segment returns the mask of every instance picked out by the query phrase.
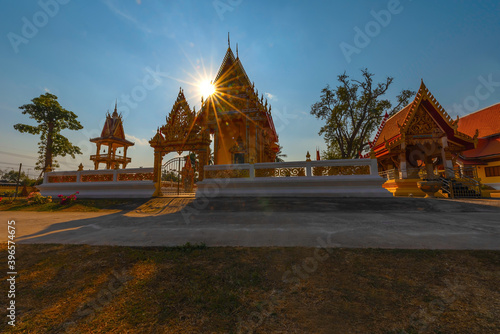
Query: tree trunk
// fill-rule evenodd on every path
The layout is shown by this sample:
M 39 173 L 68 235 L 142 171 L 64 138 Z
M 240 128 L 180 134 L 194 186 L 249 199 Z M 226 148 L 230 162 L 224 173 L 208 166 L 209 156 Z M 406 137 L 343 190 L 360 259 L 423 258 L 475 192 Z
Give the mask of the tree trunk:
M 51 171 L 52 167 L 52 152 L 53 138 L 52 140 L 54 125 L 53 121 L 48 123 L 47 144 L 46 143 L 45 161 L 44 172 L 48 172 Z

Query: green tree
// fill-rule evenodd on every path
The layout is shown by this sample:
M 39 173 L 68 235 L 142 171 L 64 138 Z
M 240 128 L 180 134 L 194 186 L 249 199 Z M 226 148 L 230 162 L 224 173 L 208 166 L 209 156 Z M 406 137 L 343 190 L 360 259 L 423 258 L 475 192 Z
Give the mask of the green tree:
M 11 170 L 3 173 L 1 179 L 12 183 L 17 183 L 19 172 L 17 171 Z M 19 179 L 21 184 L 30 184 L 33 182 L 22 170 Z
M 284 162 L 284 159 L 282 159 L 287 157 L 287 154 L 283 154 L 282 152 L 283 146 L 279 145 L 279 149 L 276 155 L 275 162 Z
M 35 169 L 40 170 L 44 173 L 54 167 L 60 167 L 54 159 L 56 156 L 66 156 L 68 153 L 73 159 L 78 154 L 82 154 L 80 148 L 74 145 L 64 136 L 60 132 L 65 129 L 75 130 L 79 130 L 83 128 L 77 119 L 78 116 L 74 113 L 63 108 L 57 100 L 57 96 L 47 93 L 33 99 L 31 104 L 26 104 L 18 108 L 23 110 L 22 114 L 28 114 L 30 118 L 34 119 L 39 125 L 35 126 L 24 124 L 15 124 L 14 128 L 22 133 L 29 133 L 35 135 L 40 135 L 39 150 L 39 157 Z
M 342 159 L 357 158 L 359 153 L 368 149 L 370 138 L 379 125 L 385 113 L 394 114 L 409 102 L 409 98 L 416 93 L 409 90 L 402 90 L 397 97 L 397 103 L 394 107 L 390 101 L 381 97 L 386 93 L 393 81 L 393 77 L 387 77 L 385 81 L 374 85 L 372 75 L 367 69 L 362 69 L 362 80 L 351 80 L 345 72 L 338 76 L 339 86 L 332 90 L 328 84 L 321 92 L 321 100 L 311 106 L 311 114 L 327 123 L 320 129 L 319 135 L 323 135 L 327 145 L 327 149 L 323 154 L 323 159 Z

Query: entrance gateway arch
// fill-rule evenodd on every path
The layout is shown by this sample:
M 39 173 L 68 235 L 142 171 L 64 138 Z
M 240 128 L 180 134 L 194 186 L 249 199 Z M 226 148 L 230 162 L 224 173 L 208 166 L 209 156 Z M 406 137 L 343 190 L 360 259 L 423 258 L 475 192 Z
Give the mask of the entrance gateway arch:
M 217 165 L 270 162 L 274 162 L 279 149 L 278 138 L 271 112 L 271 107 L 262 95 L 259 99 L 258 91 L 248 77 L 238 56 L 238 50 L 235 56 L 228 44 L 228 49 L 213 83 L 216 91 L 205 100 L 201 100 L 201 108 L 198 113 L 190 108 L 181 88 L 171 111 L 166 120 L 166 124 L 158 128 L 156 134 L 150 141 L 150 146 L 154 148 L 154 180 L 157 187 L 153 196 L 162 196 L 161 188 L 163 157 L 167 154 L 173 152 L 181 153 L 187 151 L 195 153 L 197 157 L 197 162 L 194 166 L 197 170 L 199 182 L 204 179 L 204 166 L 208 165 L 212 135 L 214 140 L 213 164 Z
M 166 124 L 157 129 L 157 133 L 149 142 L 154 149 L 154 180 L 156 187 L 155 193 L 152 196 L 162 196 L 161 183 L 163 161 L 163 157 L 169 153 L 176 152 L 180 155 L 182 152 L 187 151 L 195 153 L 199 161 L 197 169 L 199 181 L 203 180 L 203 166 L 207 165 L 211 141 L 209 132 L 207 128 L 200 126 L 199 121 L 196 116 L 196 112 L 191 110 L 187 102 L 182 89 L 180 89 L 179 93 L 172 109 L 166 120 Z M 179 169 L 183 168 L 179 165 Z

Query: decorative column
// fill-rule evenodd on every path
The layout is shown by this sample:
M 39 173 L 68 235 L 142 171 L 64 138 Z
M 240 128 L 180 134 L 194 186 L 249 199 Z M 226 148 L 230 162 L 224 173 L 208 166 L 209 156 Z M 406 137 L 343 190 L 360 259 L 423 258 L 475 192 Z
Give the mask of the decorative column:
M 441 139 L 441 156 L 443 164 L 443 166 L 445 170 L 445 174 L 447 178 L 454 178 L 453 163 L 451 159 L 451 154 L 448 149 L 447 137 L 443 136 Z
M 122 165 L 123 167 L 123 169 L 125 169 L 128 163 L 127 162 L 127 151 L 128 147 L 126 146 L 124 146 L 124 154 L 123 158 L 124 160 Z
M 407 167 L 406 156 L 406 151 L 404 148 L 403 152 L 400 153 L 398 157 L 399 162 L 400 162 L 399 166 L 400 172 L 399 170 L 399 175 L 401 179 L 407 179 L 408 177 Z
M 112 144 L 111 142 L 108 146 L 108 155 L 107 159 L 106 166 L 107 169 L 111 169 L 111 154 L 112 148 Z
M 218 126 L 215 128 L 214 141 L 214 160 L 213 164 L 216 165 L 218 164 L 218 155 L 219 137 L 219 133 Z M 218 121 L 217 124 L 218 125 Z
M 162 156 L 161 152 L 156 149 L 155 148 L 154 159 L 154 168 L 153 181 L 154 179 L 156 189 L 153 195 L 155 197 L 162 196 L 161 187 L 161 170 Z
M 244 163 L 249 163 L 250 158 L 249 131 L 248 119 L 245 118 L 245 137 L 244 141 L 245 153 Z
M 208 165 L 208 151 L 209 147 L 207 145 L 207 148 L 200 150 L 198 154 L 199 160 L 198 171 L 199 175 L 198 177 L 198 181 L 203 181 L 204 177 L 204 166 Z

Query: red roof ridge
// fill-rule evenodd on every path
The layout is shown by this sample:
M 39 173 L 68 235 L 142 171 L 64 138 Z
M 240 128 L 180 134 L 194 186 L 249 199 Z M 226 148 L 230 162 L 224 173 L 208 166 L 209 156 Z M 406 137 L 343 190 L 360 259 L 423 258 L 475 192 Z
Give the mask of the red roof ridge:
M 500 102 L 496 102 L 498 103 L 495 103 L 489 106 L 485 107 L 481 109 L 468 114 L 459 118 L 464 119 L 468 117 L 476 114 L 490 108 L 495 106 L 500 105 Z

